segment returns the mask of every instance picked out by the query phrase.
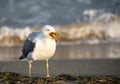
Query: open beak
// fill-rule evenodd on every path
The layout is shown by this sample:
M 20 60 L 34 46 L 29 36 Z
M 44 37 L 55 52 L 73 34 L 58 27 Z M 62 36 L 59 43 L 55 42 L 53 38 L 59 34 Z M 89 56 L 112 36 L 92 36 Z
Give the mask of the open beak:
M 49 34 L 52 38 L 53 39 L 57 42 L 60 40 L 57 38 L 61 36 L 62 35 L 58 32 L 52 32 Z

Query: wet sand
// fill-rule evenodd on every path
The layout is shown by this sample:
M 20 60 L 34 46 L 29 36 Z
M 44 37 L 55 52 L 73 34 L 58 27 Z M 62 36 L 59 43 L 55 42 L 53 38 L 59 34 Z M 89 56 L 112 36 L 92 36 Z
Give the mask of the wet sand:
M 91 59 L 71 60 L 63 59 L 65 60 L 49 60 L 50 68 L 50 72 L 51 76 L 56 76 L 63 73 L 67 74 L 80 75 L 120 75 L 120 67 L 119 69 L 120 63 L 120 59 Z M 24 75 L 28 75 L 28 62 L 26 61 L 11 61 L 7 62 L 0 62 L 0 71 L 3 72 L 13 72 L 20 73 Z M 46 70 L 45 67 L 45 62 L 43 61 L 36 61 L 34 62 L 33 63 L 32 75 L 35 76 L 45 76 L 46 72 L 44 71 Z

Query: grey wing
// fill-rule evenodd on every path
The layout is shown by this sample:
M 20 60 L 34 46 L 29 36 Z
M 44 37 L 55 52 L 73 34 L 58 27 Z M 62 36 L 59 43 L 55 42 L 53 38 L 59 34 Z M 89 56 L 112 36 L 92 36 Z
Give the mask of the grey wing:
M 30 52 L 34 50 L 35 45 L 36 44 L 31 41 L 27 39 L 24 44 L 23 47 L 22 52 L 22 56 L 18 59 L 22 59 L 27 58 L 27 56 L 29 53 Z
M 28 37 L 28 40 L 33 41 L 39 33 L 40 32 L 35 32 L 31 33 Z
M 30 52 L 34 50 L 35 44 L 33 41 L 37 35 L 38 33 L 39 32 L 34 32 L 30 34 L 27 39 L 24 43 L 22 51 L 22 57 L 21 55 L 19 59 L 23 59 L 28 57 L 27 56 L 29 53 Z

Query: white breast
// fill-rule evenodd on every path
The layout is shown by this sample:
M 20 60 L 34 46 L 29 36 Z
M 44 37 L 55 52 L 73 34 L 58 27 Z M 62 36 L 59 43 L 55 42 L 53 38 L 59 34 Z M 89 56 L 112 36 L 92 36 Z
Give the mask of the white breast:
M 36 39 L 36 42 L 34 50 L 32 53 L 32 59 L 35 60 L 41 60 L 48 59 L 53 56 L 54 52 L 55 54 L 56 46 L 56 42 L 54 40 L 50 39 L 46 39 L 48 38 L 44 39 L 40 40 L 42 39 Z

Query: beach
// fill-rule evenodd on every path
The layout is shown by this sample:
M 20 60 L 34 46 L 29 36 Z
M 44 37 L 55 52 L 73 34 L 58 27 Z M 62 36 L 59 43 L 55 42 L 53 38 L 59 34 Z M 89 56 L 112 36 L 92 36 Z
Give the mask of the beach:
M 1 0 L 0 3 L 0 84 L 58 84 L 120 84 L 120 39 L 120 1 L 118 0 L 79 0 L 35 0 L 31 1 L 27 0 Z M 56 31 L 60 32 L 61 36 L 58 38 L 59 40 L 54 56 L 49 60 L 50 66 L 50 72 L 51 78 L 45 78 L 45 65 L 44 60 L 37 61 L 33 62 L 32 77 L 28 77 L 28 62 L 26 59 L 20 61 L 19 58 L 22 53 L 22 49 L 24 42 L 27 38 L 32 32 L 39 32 L 44 25 L 50 25 L 54 27 Z

